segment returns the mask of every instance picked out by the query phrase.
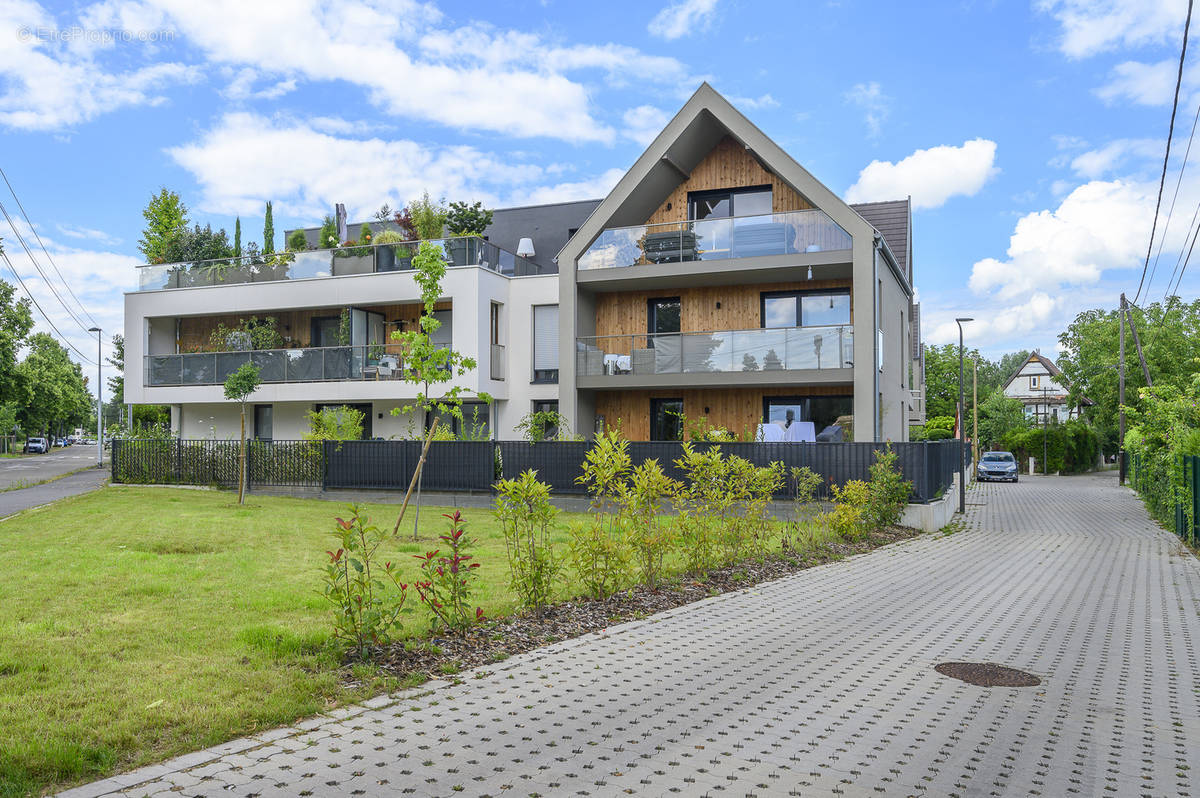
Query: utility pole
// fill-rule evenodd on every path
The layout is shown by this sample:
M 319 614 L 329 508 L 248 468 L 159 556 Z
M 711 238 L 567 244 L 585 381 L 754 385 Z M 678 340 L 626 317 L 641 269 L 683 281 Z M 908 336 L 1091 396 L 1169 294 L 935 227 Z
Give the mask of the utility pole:
M 959 442 L 958 460 L 959 482 L 959 513 L 965 513 L 965 467 L 966 451 L 963 443 L 965 423 L 964 398 L 963 329 L 962 324 L 973 321 L 973 318 L 955 318 L 960 333 L 959 352 L 959 378 L 958 417 L 957 421 Z
M 1119 484 L 1124 486 L 1126 477 L 1126 464 L 1124 443 L 1126 423 L 1125 410 L 1125 320 L 1126 298 L 1123 292 L 1120 297 L 1119 316 L 1119 398 L 1118 462 Z
M 1126 319 L 1134 339 L 1135 346 L 1146 383 L 1147 387 L 1152 387 L 1153 384 L 1143 352 L 1139 335 L 1131 314 L 1129 314 L 1127 308 Z
M 1049 410 L 1047 396 L 1048 386 L 1042 386 L 1043 398 L 1043 402 L 1042 406 L 1043 414 L 1043 474 L 1048 476 L 1048 450 L 1047 441 Z

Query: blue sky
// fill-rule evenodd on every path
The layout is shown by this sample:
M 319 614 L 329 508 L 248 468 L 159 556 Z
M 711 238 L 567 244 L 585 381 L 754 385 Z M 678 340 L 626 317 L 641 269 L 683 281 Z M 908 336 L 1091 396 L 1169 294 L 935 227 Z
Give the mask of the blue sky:
M 497 206 L 602 196 L 703 79 L 709 82 L 834 191 L 854 201 L 914 197 L 914 265 L 929 343 L 955 339 L 954 316 L 975 316 L 968 341 L 990 355 L 1032 346 L 1055 352 L 1057 334 L 1081 308 L 1114 305 L 1121 290 L 1134 294 L 1149 239 L 1186 7 L 1185 0 L 1050 0 L 929 4 L 723 0 L 581 3 L 560 0 L 463 3 L 128 0 L 63 4 L 0 0 L 0 137 L 0 162 L 52 257 L 89 314 L 107 330 L 121 329 L 122 292 L 133 286 L 143 206 L 162 185 L 181 193 L 194 221 L 230 229 L 240 214 L 244 241 L 261 241 L 263 201 L 274 200 L 276 229 L 314 224 L 340 200 L 360 219 L 386 202 L 396 207 L 422 192 Z M 1176 201 L 1149 298 L 1162 298 L 1200 196 L 1195 163 L 1173 194 L 1200 93 L 1200 60 L 1188 58 L 1161 224 Z M 96 347 L 57 300 L 0 218 L 8 256 L 60 330 L 90 358 Z M 1187 271 L 1179 293 L 1195 299 L 1200 282 L 1200 265 Z M 23 222 L 18 222 L 44 270 L 57 280 Z

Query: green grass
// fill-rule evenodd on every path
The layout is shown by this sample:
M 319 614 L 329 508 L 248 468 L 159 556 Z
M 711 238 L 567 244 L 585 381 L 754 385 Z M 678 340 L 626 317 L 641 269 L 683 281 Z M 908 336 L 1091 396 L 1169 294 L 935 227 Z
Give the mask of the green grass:
M 366 683 L 351 691 L 339 686 L 338 655 L 328 635 L 328 608 L 319 593 L 319 570 L 334 539 L 329 533 L 334 515 L 346 515 L 345 506 L 311 499 L 253 497 L 241 508 L 229 493 L 122 487 L 105 489 L 24 513 L 0 523 L 0 557 L 6 572 L 0 585 L 0 796 L 26 795 L 97 778 L 275 726 L 399 685 L 361 668 L 354 674 Z M 482 581 L 477 600 L 490 616 L 512 611 L 503 538 L 489 510 L 465 510 L 469 532 L 479 540 Z M 417 574 L 412 555 L 433 548 L 432 539 L 445 528 L 440 508 L 422 510 L 422 542 L 399 540 L 386 556 L 411 565 L 410 579 Z M 397 505 L 372 505 L 367 513 L 381 526 L 394 524 Z M 428 618 L 419 610 L 407 616 L 406 626 L 418 635 L 428 629 Z M 405 525 L 411 535 L 412 507 Z

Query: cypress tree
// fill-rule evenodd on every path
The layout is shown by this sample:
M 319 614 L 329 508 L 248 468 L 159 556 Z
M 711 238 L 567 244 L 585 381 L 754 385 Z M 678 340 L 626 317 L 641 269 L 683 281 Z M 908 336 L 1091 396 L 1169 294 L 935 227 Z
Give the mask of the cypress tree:
M 240 215 L 235 220 L 234 243 L 234 258 L 242 258 L 241 232 Z
M 269 200 L 266 204 L 264 226 L 262 255 L 274 254 L 275 250 L 275 235 L 273 221 L 272 204 Z

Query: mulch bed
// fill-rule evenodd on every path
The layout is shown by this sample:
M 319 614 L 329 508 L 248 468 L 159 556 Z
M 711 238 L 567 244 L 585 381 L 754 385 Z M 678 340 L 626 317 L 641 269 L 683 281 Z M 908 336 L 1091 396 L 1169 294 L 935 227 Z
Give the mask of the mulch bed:
M 463 670 L 501 661 L 509 657 L 560 641 L 602 631 L 614 625 L 644 617 L 719 594 L 745 589 L 759 583 L 774 580 L 812 567 L 920 535 L 920 530 L 896 526 L 851 543 L 838 542 L 815 552 L 777 554 L 763 561 L 751 560 L 712 571 L 703 580 L 685 576 L 655 590 L 637 586 L 606 599 L 578 598 L 545 608 L 539 618 L 528 612 L 484 621 L 468 631 L 465 636 L 434 637 L 415 644 L 395 644 L 380 654 L 376 662 L 385 673 L 402 678 L 417 676 L 437 678 Z M 355 683 L 347 670 L 343 680 L 348 684 Z

